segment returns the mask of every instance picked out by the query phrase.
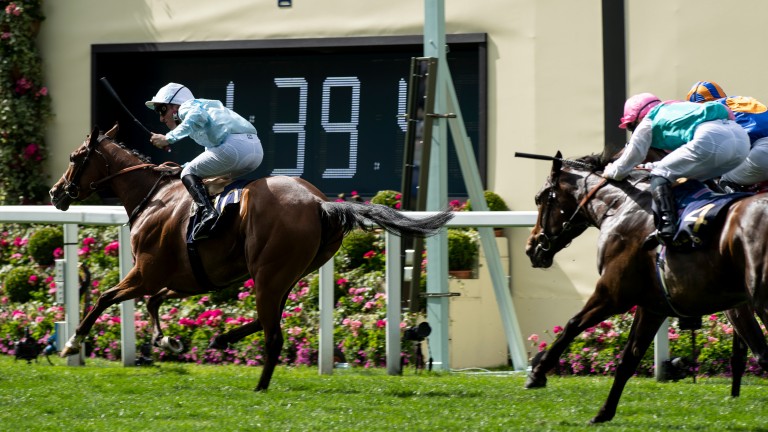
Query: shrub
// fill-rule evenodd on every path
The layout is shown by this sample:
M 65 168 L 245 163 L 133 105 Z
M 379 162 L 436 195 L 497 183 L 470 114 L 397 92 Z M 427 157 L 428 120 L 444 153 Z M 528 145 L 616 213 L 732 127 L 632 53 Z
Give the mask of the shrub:
M 371 199 L 371 203 L 384 205 L 392 208 L 399 209 L 401 208 L 401 202 L 402 194 L 399 192 L 391 190 L 381 190 Z
M 29 239 L 27 246 L 29 254 L 38 264 L 46 266 L 54 263 L 54 250 L 63 247 L 63 233 L 60 227 L 49 226 L 38 229 Z
M 343 270 L 350 270 L 361 266 L 367 263 L 369 252 L 377 250 L 376 244 L 378 237 L 376 233 L 357 229 L 349 233 L 343 240 L 340 252 L 344 255 L 341 260 Z
M 11 302 L 25 303 L 39 296 L 42 284 L 40 279 L 33 268 L 29 266 L 20 266 L 9 270 L 5 277 L 4 284 L 4 290 Z
M 494 192 L 486 190 L 484 193 L 484 195 L 489 211 L 508 211 L 510 210 L 505 201 L 499 195 Z M 471 201 L 469 199 L 466 204 L 466 210 L 472 211 Z
M 473 268 L 478 254 L 478 245 L 472 230 L 453 228 L 447 229 L 448 239 L 448 264 L 449 270 L 468 270 Z

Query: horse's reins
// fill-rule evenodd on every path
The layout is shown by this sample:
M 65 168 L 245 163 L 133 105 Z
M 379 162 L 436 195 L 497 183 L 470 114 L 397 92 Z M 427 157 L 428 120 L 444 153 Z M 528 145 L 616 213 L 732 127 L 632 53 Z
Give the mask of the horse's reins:
M 538 242 L 537 247 L 546 252 L 550 249 L 552 244 L 556 242 L 562 234 L 571 231 L 574 226 L 589 225 L 585 223 L 577 225 L 573 223 L 574 220 L 579 213 L 594 196 L 598 190 L 608 183 L 606 178 L 602 178 L 580 201 L 576 208 L 568 220 L 563 222 L 561 235 L 557 235 L 553 235 L 551 238 L 545 234 L 547 222 L 546 214 L 549 215 L 548 207 L 543 213 L 542 222 L 542 234 L 539 236 L 544 238 Z M 549 207 L 556 197 L 554 190 L 548 194 L 547 205 Z M 559 171 L 556 177 L 552 179 L 553 185 L 559 183 Z M 546 240 L 546 248 L 542 243 Z M 590 175 L 594 173 L 590 172 Z
M 162 180 L 169 175 L 171 170 L 161 168 L 178 168 L 178 164 L 171 162 L 165 162 L 159 165 L 149 163 L 145 163 L 124 168 L 114 174 L 110 174 L 105 177 L 93 182 L 89 185 L 92 190 L 97 190 L 101 185 L 114 178 L 127 173 L 143 169 L 152 169 L 161 173 L 148 193 L 134 209 L 129 217 L 128 223 L 130 226 L 135 218 L 146 205 L 149 200 L 154 194 Z M 109 173 L 109 164 L 107 160 L 101 152 L 88 146 L 86 154 L 81 164 L 77 167 L 75 172 L 72 177 L 72 181 L 68 181 L 64 178 L 66 184 L 64 188 L 67 193 L 71 198 L 76 199 L 79 197 L 80 193 L 79 187 L 77 186 L 92 152 L 99 154 L 104 159 L 107 173 Z M 101 143 L 105 137 L 98 141 Z M 73 195 L 72 189 L 76 190 Z

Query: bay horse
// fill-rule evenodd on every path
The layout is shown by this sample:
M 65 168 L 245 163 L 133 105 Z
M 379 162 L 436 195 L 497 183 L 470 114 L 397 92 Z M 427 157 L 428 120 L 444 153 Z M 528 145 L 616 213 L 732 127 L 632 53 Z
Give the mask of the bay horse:
M 208 292 L 253 278 L 258 319 L 232 331 L 226 339 L 230 342 L 263 329 L 265 342 L 265 363 L 255 391 L 267 391 L 284 341 L 280 321 L 288 294 L 300 278 L 314 271 L 331 258 L 339 248 L 345 235 L 355 228 L 372 229 L 369 223 L 373 223 L 394 234 L 423 237 L 435 234 L 453 217 L 449 209 L 424 218 L 412 218 L 384 205 L 328 201 L 322 192 L 303 179 L 278 176 L 255 180 L 244 187 L 238 210 L 232 211 L 227 223 L 215 236 L 199 241 L 197 247 L 202 269 L 209 280 L 204 282 L 197 278 L 188 255 L 186 233 L 192 201 L 177 175 L 169 175 L 169 170 L 150 163 L 140 155 L 115 142 L 117 126 L 102 135 L 97 127 L 71 155 L 69 166 L 50 191 L 51 202 L 59 210 L 66 211 L 72 202 L 84 199 L 99 188 L 108 187 L 116 194 L 129 215 L 131 247 L 135 265 L 117 285 L 103 292 L 66 344 L 61 356 L 78 354 L 82 342 L 105 309 L 117 303 L 145 296 L 152 296 L 147 306 L 153 316 L 156 340 L 159 324 L 156 309 L 164 298 L 189 296 Z
M 537 221 L 526 242 L 526 252 L 534 268 L 552 267 L 554 256 L 589 227 L 598 227 L 598 279 L 595 290 L 581 311 L 571 318 L 550 347 L 534 360 L 525 388 L 545 387 L 546 373 L 554 367 L 569 344 L 583 331 L 614 315 L 623 313 L 637 306 L 627 343 L 623 351 L 608 398 L 591 423 L 609 422 L 614 416 L 625 384 L 634 373 L 663 321 L 669 316 L 694 317 L 725 311 L 739 337 L 745 341 L 763 369 L 768 369 L 768 345 L 754 315 L 758 314 L 765 323 L 768 301 L 768 240 L 768 195 L 756 195 L 739 200 L 729 207 L 725 221 L 706 248 L 687 253 L 667 248 L 665 258 L 659 262 L 664 272 L 657 272 L 657 253 L 643 249 L 644 240 L 654 229 L 647 171 L 636 170 L 623 181 L 605 180 L 600 174 L 606 165 L 601 157 L 594 155 L 566 161 L 559 151 L 555 157 L 536 157 L 553 160 L 553 165 L 547 180 L 534 199 L 538 210 Z M 734 378 L 744 370 L 736 358 L 747 354 L 741 346 L 732 359 Z

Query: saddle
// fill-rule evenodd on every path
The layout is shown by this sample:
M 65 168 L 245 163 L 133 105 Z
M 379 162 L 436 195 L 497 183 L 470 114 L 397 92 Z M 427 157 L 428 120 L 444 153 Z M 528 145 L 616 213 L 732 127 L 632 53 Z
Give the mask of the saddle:
M 677 251 L 692 251 L 704 248 L 709 245 L 714 235 L 725 220 L 725 216 L 728 209 L 733 203 L 755 194 L 751 192 L 743 192 L 727 194 L 714 192 L 703 183 L 696 180 L 684 179 L 672 187 L 678 213 L 678 224 L 677 231 L 671 243 L 668 247 Z M 656 214 L 657 210 L 654 205 L 653 210 Z
M 242 195 L 243 189 L 251 180 L 242 180 L 232 181 L 231 179 L 215 178 L 208 181 L 204 181 L 209 193 L 213 198 L 213 204 L 219 215 L 212 228 L 211 227 L 210 237 L 214 237 L 219 227 L 226 225 L 231 215 L 236 214 L 230 208 L 238 208 Z M 224 288 L 213 284 L 203 269 L 202 262 L 198 249 L 198 242 L 192 238 L 192 230 L 201 216 L 202 210 L 193 203 L 190 209 L 190 216 L 186 234 L 186 240 L 188 255 L 193 272 L 196 278 L 201 284 L 214 288 Z

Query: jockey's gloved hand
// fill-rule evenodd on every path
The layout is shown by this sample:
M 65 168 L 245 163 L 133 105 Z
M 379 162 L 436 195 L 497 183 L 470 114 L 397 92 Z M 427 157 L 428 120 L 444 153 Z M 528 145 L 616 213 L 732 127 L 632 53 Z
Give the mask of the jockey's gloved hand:
M 620 175 L 618 171 L 618 167 L 613 163 L 609 163 L 605 168 L 602 174 L 602 177 L 609 179 L 619 180 L 623 180 L 627 175 Z

